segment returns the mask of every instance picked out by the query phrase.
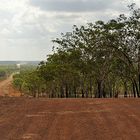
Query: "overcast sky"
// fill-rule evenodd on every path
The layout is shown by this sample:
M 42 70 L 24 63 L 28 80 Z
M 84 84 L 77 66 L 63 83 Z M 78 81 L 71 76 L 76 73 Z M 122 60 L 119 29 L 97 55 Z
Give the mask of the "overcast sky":
M 46 60 L 46 55 L 51 53 L 52 47 L 51 40 L 59 36 L 61 32 L 66 33 L 64 32 L 71 31 L 74 24 L 79 25 L 84 25 L 89 22 L 93 22 L 100 19 L 103 20 L 107 20 L 116 17 L 121 13 L 127 12 L 127 5 L 133 2 L 140 6 L 140 0 L 0 0 L 0 60 Z

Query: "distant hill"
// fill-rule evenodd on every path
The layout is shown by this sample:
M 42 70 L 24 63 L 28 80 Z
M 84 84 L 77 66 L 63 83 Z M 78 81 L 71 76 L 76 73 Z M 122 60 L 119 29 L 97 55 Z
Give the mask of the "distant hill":
M 28 65 L 38 65 L 40 61 L 0 61 L 0 65 L 14 65 L 18 64 L 25 65 L 23 64 Z

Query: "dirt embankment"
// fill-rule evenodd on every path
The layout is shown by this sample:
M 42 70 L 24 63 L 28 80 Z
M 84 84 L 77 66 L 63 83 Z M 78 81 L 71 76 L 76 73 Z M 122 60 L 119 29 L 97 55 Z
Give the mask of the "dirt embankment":
M 12 85 L 13 75 L 10 76 L 6 79 L 2 81 L 0 81 L 0 96 L 5 96 L 14 97 L 18 97 L 22 94 L 18 92 L 20 91 L 15 90 Z
M 37 99 L 15 98 L 0 98 L 0 139 L 3 140 L 139 140 L 140 138 L 140 100 L 138 99 Z

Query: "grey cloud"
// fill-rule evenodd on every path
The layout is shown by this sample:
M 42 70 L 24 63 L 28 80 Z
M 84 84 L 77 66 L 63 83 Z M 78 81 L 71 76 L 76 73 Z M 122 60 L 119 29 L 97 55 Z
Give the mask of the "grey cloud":
M 61 32 L 65 33 L 66 32 L 72 31 L 72 27 L 75 23 L 77 26 L 84 25 L 88 22 L 93 22 L 100 19 L 105 21 L 112 18 L 117 17 L 121 13 L 126 12 L 128 1 L 135 1 L 133 0 L 20 0 L 22 1 L 16 0 L 2 0 L 3 5 L 0 4 L 0 20 L 1 18 L 0 27 L 0 41 L 1 47 L 0 56 L 0 60 L 6 60 L 7 58 L 11 60 L 37 60 L 45 59 L 47 54 L 52 53 L 52 44 L 51 40 L 57 37 L 60 37 Z M 140 0 L 135 0 L 139 5 Z
M 103 11 L 107 9 L 122 10 L 125 8 L 125 7 L 126 6 L 121 4 L 122 1 L 120 0 L 114 1 L 116 0 L 74 0 L 76 1 L 72 0 L 64 0 L 66 1 L 62 0 L 31 0 L 30 3 L 35 6 L 39 7 L 43 10 L 50 11 L 57 11 L 74 12 L 83 12 L 100 11 L 98 10 Z
M 64 15 L 60 14 L 62 15 L 55 15 L 54 18 L 61 19 L 70 19 L 68 20 L 79 18 L 81 16 L 79 15 L 73 15 L 75 14 L 68 15 Z

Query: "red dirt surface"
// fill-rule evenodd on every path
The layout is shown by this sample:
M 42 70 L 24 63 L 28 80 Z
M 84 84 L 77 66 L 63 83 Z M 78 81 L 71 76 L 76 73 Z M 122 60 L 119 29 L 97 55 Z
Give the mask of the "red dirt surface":
M 13 88 L 12 83 L 13 78 L 11 77 L 14 75 L 12 75 L 6 79 L 2 81 L 0 81 L 0 96 L 16 97 L 22 96 L 21 95 L 21 93 L 15 89 Z
M 140 140 L 140 99 L 45 99 L 11 98 L 0 98 L 0 140 Z

